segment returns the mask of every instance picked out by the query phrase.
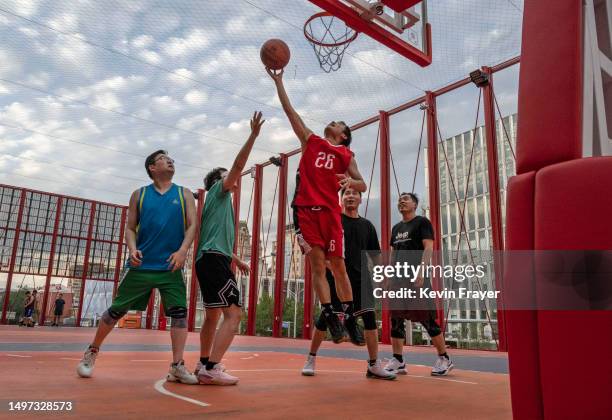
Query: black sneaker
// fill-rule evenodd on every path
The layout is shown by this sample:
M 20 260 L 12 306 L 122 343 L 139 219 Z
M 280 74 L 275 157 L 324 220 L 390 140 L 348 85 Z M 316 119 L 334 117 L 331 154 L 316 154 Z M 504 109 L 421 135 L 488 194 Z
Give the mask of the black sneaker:
M 363 332 L 363 330 L 354 317 L 350 315 L 345 321 L 344 325 L 347 331 L 350 338 L 351 343 L 357 346 L 363 346 L 366 344 Z
M 347 341 L 347 333 L 344 327 L 335 313 L 333 313 L 324 317 L 328 329 L 332 337 L 332 341 L 337 344 L 342 342 Z

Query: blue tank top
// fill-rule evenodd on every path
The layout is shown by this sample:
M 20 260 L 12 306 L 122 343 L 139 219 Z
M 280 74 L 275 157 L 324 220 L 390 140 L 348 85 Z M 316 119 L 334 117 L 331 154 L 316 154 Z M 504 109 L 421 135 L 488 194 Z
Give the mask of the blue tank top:
M 172 184 L 171 188 L 163 194 L 158 193 L 153 184 L 140 188 L 140 196 L 138 204 L 137 248 L 141 251 L 143 256 L 142 263 L 137 269 L 144 270 L 169 270 L 169 265 L 167 261 L 171 254 L 177 251 L 183 243 L 186 226 L 185 204 L 182 187 Z M 129 266 L 129 259 L 127 265 Z

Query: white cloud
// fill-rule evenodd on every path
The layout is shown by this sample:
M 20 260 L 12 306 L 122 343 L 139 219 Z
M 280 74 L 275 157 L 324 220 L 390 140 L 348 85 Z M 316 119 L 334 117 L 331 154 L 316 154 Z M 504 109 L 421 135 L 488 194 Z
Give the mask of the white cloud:
M 38 9 L 39 1 L 35 0 L 21 0 L 14 2 L 14 10 L 17 14 L 26 16 L 31 17 L 36 13 Z
M 208 95 L 204 92 L 200 90 L 197 90 L 193 89 L 195 90 L 190 90 L 184 97 L 185 102 L 189 103 L 188 104 L 196 106 L 204 104 L 207 100 L 208 99 Z
M 157 52 L 149 50 L 144 50 L 140 52 L 139 52 L 138 56 L 142 59 L 151 64 L 159 64 L 161 61 L 161 57 Z
M 154 38 L 152 36 L 148 35 L 142 35 L 135 38 L 131 41 L 131 45 L 137 48 L 146 48 L 150 47 L 153 43 L 154 42 Z
M 208 118 L 206 114 L 199 114 L 189 117 L 181 118 L 178 123 L 177 126 L 185 130 L 192 130 L 201 129 L 206 123 Z
M 63 14 L 54 17 L 48 21 L 49 26 L 55 29 L 65 32 L 74 32 L 78 31 L 79 23 L 78 17 L 72 13 L 61 13 Z
M 18 30 L 25 35 L 31 38 L 36 38 L 40 36 L 40 33 L 36 30 L 30 27 L 23 26 L 18 28 Z
M 163 43 L 161 47 L 164 53 L 172 57 L 177 57 L 186 56 L 202 50 L 210 44 L 210 35 L 199 29 L 194 29 L 183 38 L 177 37 L 170 37 L 167 42 Z
M 119 109 L 123 106 L 120 100 L 114 93 L 110 92 L 103 92 L 105 93 L 96 94 L 94 98 L 93 104 L 96 106 L 108 109 Z
M 185 68 L 180 68 L 173 71 L 173 73 L 168 75 L 168 80 L 177 85 L 182 86 L 188 86 L 193 84 L 193 80 L 188 79 L 195 79 L 195 74 L 191 71 Z
M 163 114 L 174 113 L 182 109 L 182 107 L 179 102 L 170 96 L 165 95 L 163 96 L 159 96 L 153 97 L 151 101 L 155 110 L 158 112 Z

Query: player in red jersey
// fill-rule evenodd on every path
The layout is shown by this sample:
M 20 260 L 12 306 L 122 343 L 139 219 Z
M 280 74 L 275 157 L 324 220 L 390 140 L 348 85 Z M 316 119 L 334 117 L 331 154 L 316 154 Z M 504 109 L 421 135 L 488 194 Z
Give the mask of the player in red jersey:
M 280 101 L 294 131 L 301 143 L 302 154 L 296 179 L 296 190 L 292 204 L 294 211 L 294 221 L 300 246 L 309 259 L 315 290 L 322 306 L 322 312 L 334 342 L 338 343 L 346 340 L 346 331 L 354 344 L 363 343 L 363 336 L 353 317 L 353 299 L 351 287 L 344 262 L 343 233 L 338 192 L 341 188 L 349 188 L 363 193 L 367 188 L 359 171 L 352 153 L 348 148 L 351 141 L 351 130 L 345 123 L 333 121 L 326 126 L 323 139 L 316 135 L 306 126 L 291 104 L 284 87 L 282 78 L 283 71 L 276 72 L 266 69 L 275 83 Z M 336 281 L 336 291 L 343 305 L 345 322 L 343 327 L 332 308 L 329 285 L 326 278 L 326 259 Z

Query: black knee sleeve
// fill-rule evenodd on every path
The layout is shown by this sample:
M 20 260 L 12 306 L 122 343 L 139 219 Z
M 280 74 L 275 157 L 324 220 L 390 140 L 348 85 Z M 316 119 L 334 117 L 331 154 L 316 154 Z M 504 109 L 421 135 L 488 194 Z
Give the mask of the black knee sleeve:
M 117 311 L 115 311 L 110 308 L 108 310 L 103 313 L 101 318 L 103 322 L 104 322 L 108 325 L 113 325 L 117 323 L 127 312 Z
M 391 329 L 391 338 L 405 339 L 406 334 L 405 329 L 405 322 L 404 318 L 392 318 L 391 321 L 392 324 Z
M 421 324 L 426 330 L 428 334 L 431 338 L 433 338 L 441 334 L 441 332 L 442 332 L 440 327 L 435 320 L 435 319 L 432 318 L 426 321 L 422 321 Z
M 187 328 L 187 309 L 184 307 L 172 307 L 165 310 L 165 314 L 172 319 L 172 327 L 177 328 Z
M 327 325 L 323 314 L 322 312 L 319 316 L 319 317 L 315 323 L 315 328 L 320 331 L 327 331 Z
M 377 330 L 377 326 L 375 312 L 373 311 L 366 311 L 360 315 L 363 321 L 365 330 Z

